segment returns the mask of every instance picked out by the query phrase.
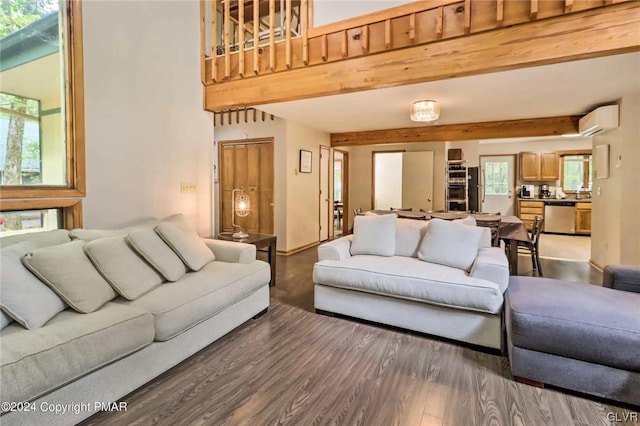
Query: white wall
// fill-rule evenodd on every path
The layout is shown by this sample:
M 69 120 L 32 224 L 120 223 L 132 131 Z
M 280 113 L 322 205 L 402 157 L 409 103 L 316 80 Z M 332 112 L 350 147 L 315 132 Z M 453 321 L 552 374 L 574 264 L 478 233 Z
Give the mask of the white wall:
M 84 205 L 84 226 L 93 228 L 121 226 L 143 217 L 161 217 L 181 211 L 203 236 L 211 234 L 212 206 L 211 183 L 212 139 L 212 114 L 203 111 L 199 55 L 199 2 L 171 1 L 124 1 L 89 1 L 83 3 L 87 188 L 87 195 Z M 197 183 L 197 193 L 180 193 L 180 182 Z
M 313 5 L 313 26 L 319 26 L 355 17 L 401 5 L 411 1 L 394 0 L 314 0 Z
M 320 145 L 330 146 L 330 138 L 329 134 L 292 121 L 287 121 L 287 157 L 286 168 L 287 190 L 287 218 L 286 251 L 290 251 L 319 241 L 320 209 L 320 197 L 319 193 L 320 187 Z M 301 149 L 312 151 L 312 173 L 299 173 L 299 153 Z M 330 203 L 333 195 L 329 194 Z
M 214 132 L 215 141 L 236 140 L 274 137 L 274 231 L 278 237 L 277 246 L 278 251 L 287 252 L 317 242 L 319 238 L 319 165 L 320 145 L 330 146 L 329 134 L 292 121 L 277 118 L 270 120 L 230 125 L 216 126 Z M 299 149 L 312 150 L 312 174 L 298 173 Z M 216 228 L 219 215 L 216 210 Z M 216 165 L 218 160 L 216 147 Z M 216 181 L 216 194 L 218 185 Z
M 640 200 L 638 193 L 640 186 L 640 173 L 638 169 L 640 162 L 640 150 L 637 145 L 640 140 L 640 125 L 637 120 L 640 115 L 640 95 L 624 97 L 620 102 L 620 127 L 603 135 L 596 135 L 593 139 L 593 147 L 609 143 L 610 149 L 609 179 L 595 179 L 593 183 L 592 218 L 592 239 L 591 258 L 594 263 L 601 267 L 606 265 L 619 263 L 640 266 Z

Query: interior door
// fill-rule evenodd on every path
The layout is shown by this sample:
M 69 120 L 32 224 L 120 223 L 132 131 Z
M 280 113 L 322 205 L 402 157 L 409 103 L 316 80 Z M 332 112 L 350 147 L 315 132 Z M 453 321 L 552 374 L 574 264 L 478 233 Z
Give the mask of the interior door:
M 412 208 L 414 212 L 422 209 L 430 212 L 433 208 L 433 151 L 423 151 L 421 152 L 409 152 L 403 153 L 402 174 L 402 208 Z
M 329 214 L 330 210 L 330 186 L 329 182 L 330 160 L 330 149 L 327 147 L 321 146 L 320 153 L 320 189 L 319 193 L 320 219 L 320 241 L 326 241 L 329 237 L 329 229 L 332 228 Z
M 256 141 L 254 142 L 221 142 L 219 146 L 220 189 L 219 205 L 221 232 L 233 232 L 232 219 L 233 210 L 232 193 L 233 189 L 241 189 L 249 196 L 250 206 L 250 214 L 245 217 L 235 217 L 235 223 L 243 228 L 246 232 L 274 234 L 274 220 L 273 203 L 274 181 L 273 141 Z
M 507 155 L 503 156 L 480 156 L 481 176 L 480 175 L 481 204 L 481 211 L 488 213 L 495 213 L 499 212 L 503 215 L 514 215 L 514 209 L 515 169 L 515 155 Z

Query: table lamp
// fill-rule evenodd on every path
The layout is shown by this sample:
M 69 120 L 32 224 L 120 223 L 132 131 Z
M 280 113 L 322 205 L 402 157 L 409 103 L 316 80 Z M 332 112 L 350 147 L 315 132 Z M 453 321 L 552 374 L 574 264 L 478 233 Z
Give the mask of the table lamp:
M 239 228 L 238 232 L 233 233 L 232 237 L 238 239 L 246 239 L 249 235 L 245 232 L 243 232 L 241 226 L 235 224 L 235 216 L 241 217 L 245 217 L 249 215 L 250 211 L 250 203 L 249 196 L 245 194 L 242 189 L 232 189 L 232 204 L 233 208 L 232 221 L 232 226 L 235 228 Z

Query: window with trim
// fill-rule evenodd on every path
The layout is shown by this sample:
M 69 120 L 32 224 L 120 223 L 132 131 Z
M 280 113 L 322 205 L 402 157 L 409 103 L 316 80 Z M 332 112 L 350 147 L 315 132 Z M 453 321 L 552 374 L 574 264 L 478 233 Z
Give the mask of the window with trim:
M 562 173 L 561 180 L 562 188 L 565 193 L 570 193 L 578 191 L 590 191 L 592 187 L 592 154 L 586 154 L 565 155 L 561 156 Z
M 61 217 L 58 226 L 67 228 L 82 225 L 81 202 L 85 193 L 84 130 L 81 0 L 3 0 L 0 4 L 0 109 L 0 211 L 5 218 L 31 218 L 9 220 L 18 228 L 32 229 L 38 215 L 32 212 L 42 209 L 59 211 L 54 216 Z M 42 221 L 50 224 L 56 221 Z
M 485 193 L 488 195 L 508 195 L 508 161 L 487 161 L 485 164 Z

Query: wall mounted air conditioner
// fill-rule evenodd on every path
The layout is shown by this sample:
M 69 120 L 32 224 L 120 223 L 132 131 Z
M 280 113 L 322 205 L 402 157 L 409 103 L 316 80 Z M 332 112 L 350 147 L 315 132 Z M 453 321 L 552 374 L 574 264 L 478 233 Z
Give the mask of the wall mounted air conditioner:
M 604 133 L 607 131 L 617 128 L 619 124 L 618 118 L 619 114 L 619 105 L 609 105 L 600 107 L 594 110 L 580 119 L 579 122 L 579 132 L 584 136 L 592 136 L 598 134 Z

